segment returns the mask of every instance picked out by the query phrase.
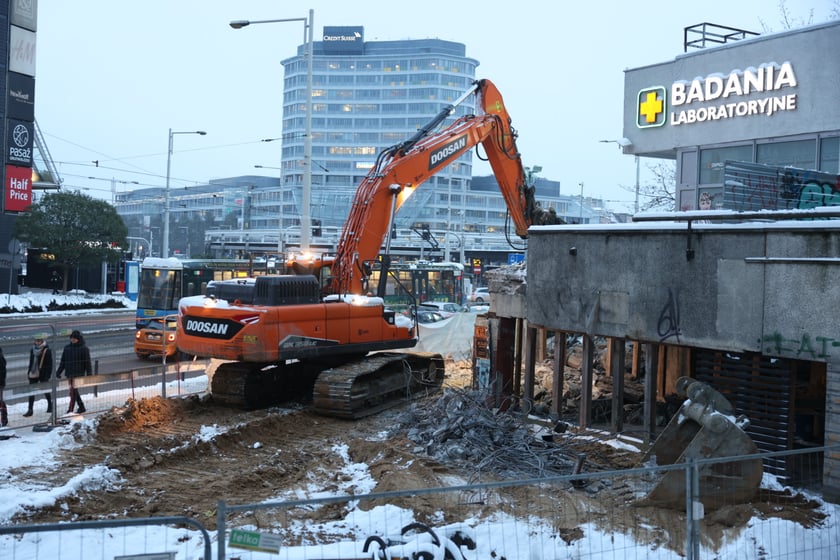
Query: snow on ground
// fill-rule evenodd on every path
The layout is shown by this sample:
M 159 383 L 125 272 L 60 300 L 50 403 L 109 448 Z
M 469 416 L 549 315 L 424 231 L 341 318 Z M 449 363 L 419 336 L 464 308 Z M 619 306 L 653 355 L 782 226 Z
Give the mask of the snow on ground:
M 13 313 L 31 314 L 40 312 L 48 312 L 50 304 L 67 305 L 93 305 L 110 301 L 115 301 L 124 305 L 126 309 L 136 309 L 136 303 L 120 293 L 110 294 L 89 294 L 80 290 L 73 290 L 63 294 L 53 295 L 50 290 L 21 287 L 20 293 L 15 295 L 5 294 L 0 294 L 0 309 L 7 308 L 11 309 Z M 101 308 L 88 310 L 80 309 L 81 310 L 49 311 L 54 314 L 79 314 L 101 312 Z
M 14 516 L 30 509 L 51 507 L 64 497 L 85 491 L 120 492 L 121 473 L 104 465 L 91 466 L 59 487 L 49 487 L 25 471 L 60 469 L 56 458 L 59 451 L 84 445 L 85 435 L 95 432 L 97 418 L 77 416 L 70 425 L 43 432 L 25 430 L 0 432 L 0 526 L 9 524 Z M 629 535 L 603 530 L 592 524 L 582 526 L 582 537 L 569 544 L 560 539 L 547 520 L 514 518 L 501 511 L 490 520 L 465 519 L 457 525 L 433 527 L 440 536 L 459 532 L 472 536 L 477 546 L 475 550 L 461 549 L 465 560 L 498 558 L 538 560 L 546 558 L 653 559 L 674 559 L 674 551 L 634 543 Z M 178 558 L 201 558 L 203 539 L 193 530 L 151 526 L 125 529 L 88 530 L 71 533 L 28 533 L 22 536 L 0 536 L 0 558 L 33 559 L 51 557 L 53 551 L 60 550 L 62 560 L 81 560 L 91 557 L 160 552 L 164 550 L 179 551 Z M 827 517 L 820 527 L 808 529 L 790 521 L 778 519 L 753 519 L 737 536 L 715 552 L 703 550 L 700 556 L 726 560 L 747 560 L 771 558 L 796 558 L 810 547 L 814 547 L 808 558 L 821 559 L 835 558 L 840 546 L 840 507 L 823 503 L 822 508 Z M 285 531 L 297 530 L 331 536 L 330 542 L 283 548 L 279 554 L 227 547 L 227 558 L 262 559 L 371 558 L 361 550 L 365 541 L 357 535 L 393 535 L 393 529 L 416 521 L 412 511 L 386 504 L 368 511 L 353 509 L 342 519 L 310 523 L 305 527 L 284 527 Z M 335 464 L 342 483 L 338 486 L 311 484 L 295 491 L 297 499 L 312 499 L 338 495 L 364 494 L 376 485 L 366 464 L 355 463 L 340 449 L 335 449 L 343 464 Z M 210 425 L 202 427 L 197 437 L 211 438 L 225 428 Z M 430 547 L 423 532 L 410 538 L 408 547 Z M 764 487 L 779 487 L 773 476 L 765 476 Z M 270 532 L 268 527 L 243 526 L 237 529 Z M 213 558 L 217 557 L 216 535 L 212 532 Z M 521 534 L 527 520 L 530 534 Z M 86 547 L 71 544 L 77 537 Z M 114 512 L 114 518 L 120 518 L 120 512 Z
M 0 430 L 0 526 L 9 525 L 13 517 L 30 509 L 50 507 L 66 496 L 89 490 L 116 492 L 120 490 L 121 474 L 105 465 L 92 466 L 57 488 L 38 483 L 37 477 L 21 476 L 26 470 L 60 468 L 56 458 L 59 451 L 81 445 L 78 434 L 96 430 L 97 418 L 77 416 L 68 425 L 45 432 Z M 439 534 L 471 533 L 477 545 L 475 550 L 460 549 L 466 560 L 498 558 L 537 560 L 552 558 L 588 558 L 629 560 L 635 558 L 671 560 L 675 556 L 673 551 L 634 543 L 628 535 L 606 532 L 591 524 L 582 527 L 584 536 L 567 546 L 543 520 L 529 519 L 531 534 L 522 534 L 523 521 L 500 511 L 492 521 L 464 519 L 461 524 L 434 528 Z M 31 559 L 50 558 L 59 549 L 61 560 L 81 560 L 93 557 L 160 552 L 164 550 L 186 551 L 178 558 L 200 558 L 203 551 L 197 531 L 150 526 L 103 531 L 91 529 L 72 533 L 80 538 L 78 545 L 70 534 L 50 532 L 0 536 L 0 558 Z M 722 560 L 754 560 L 770 558 L 804 558 L 803 553 L 809 550 L 808 559 L 837 559 L 840 548 L 840 505 L 821 504 L 827 519 L 818 527 L 810 528 L 782 519 L 752 519 L 745 529 L 715 552 L 701 548 L 701 557 Z M 334 535 L 331 542 L 284 548 L 278 554 L 227 547 L 227 558 L 264 559 L 372 558 L 372 552 L 362 553 L 363 541 L 355 540 L 353 535 L 388 535 L 383 528 L 407 525 L 415 520 L 412 511 L 385 504 L 367 512 L 352 511 L 343 519 L 320 523 L 322 534 Z M 22 311 L 36 305 L 45 305 L 58 297 L 88 301 L 113 299 L 118 296 L 53 295 L 32 291 L 16 296 L 0 295 L 0 303 Z M 340 469 L 343 483 L 338 492 L 352 489 L 358 494 L 376 486 L 366 465 L 353 463 L 348 456 L 339 453 L 346 463 Z M 301 499 L 323 497 L 330 494 L 325 488 L 308 487 Z M 202 427 L 200 438 L 211 438 L 219 428 L 215 425 Z M 429 549 L 430 544 L 419 534 L 409 547 Z M 779 487 L 773 477 L 765 476 L 763 487 Z M 210 533 L 213 544 L 212 558 L 217 558 L 217 535 Z M 425 342 L 434 346 L 436 336 L 428 329 Z M 239 527 L 246 530 L 269 531 L 264 527 Z M 461 320 L 472 322 L 473 318 L 466 314 Z M 114 512 L 114 518 L 120 518 L 120 512 Z M 126 299 L 127 308 L 134 303 Z M 205 384 L 207 379 L 196 379 Z

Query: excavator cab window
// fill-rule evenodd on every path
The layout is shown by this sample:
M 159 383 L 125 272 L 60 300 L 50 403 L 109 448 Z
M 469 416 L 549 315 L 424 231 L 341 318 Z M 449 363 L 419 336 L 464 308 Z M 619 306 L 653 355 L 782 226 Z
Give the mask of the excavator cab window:
M 328 293 L 332 293 L 331 289 L 333 277 L 332 276 L 332 270 L 330 266 L 324 265 L 318 270 L 319 276 L 319 284 L 321 287 L 322 292 Z

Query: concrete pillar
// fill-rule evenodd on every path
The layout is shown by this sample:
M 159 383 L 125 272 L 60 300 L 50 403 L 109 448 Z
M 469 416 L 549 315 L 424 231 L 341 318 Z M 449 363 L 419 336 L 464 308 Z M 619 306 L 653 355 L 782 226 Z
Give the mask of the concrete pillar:
M 647 445 L 655 441 L 657 396 L 657 374 L 659 367 L 658 361 L 659 351 L 659 345 L 655 344 L 645 344 L 645 368 L 644 391 L 643 419 L 644 441 Z
M 583 334 L 581 373 L 581 390 L 579 412 L 579 427 L 582 429 L 588 428 L 591 423 L 592 415 L 592 401 L 594 354 L 594 342 L 591 335 Z
M 526 358 L 523 392 L 523 398 L 525 402 L 523 407 L 523 411 L 529 412 L 533 409 L 534 398 L 535 376 L 536 343 L 537 335 L 537 329 L 529 326 L 526 330 L 526 350 L 525 354 Z
M 608 353 L 610 357 L 610 374 L 612 378 L 612 392 L 611 429 L 613 433 L 619 433 L 623 431 L 624 393 L 624 373 L 625 351 L 625 343 L 624 339 L 610 338 L 609 341 Z
M 514 368 L 513 391 L 516 394 L 520 394 L 521 389 L 523 354 L 523 329 L 524 319 L 520 318 L 515 318 L 515 339 Z M 529 359 L 526 355 L 525 360 Z

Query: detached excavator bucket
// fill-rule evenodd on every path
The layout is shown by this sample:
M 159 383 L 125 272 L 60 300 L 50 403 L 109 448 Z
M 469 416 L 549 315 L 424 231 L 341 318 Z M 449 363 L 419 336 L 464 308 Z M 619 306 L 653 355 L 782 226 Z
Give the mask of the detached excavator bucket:
M 726 398 L 707 384 L 683 376 L 677 383 L 678 394 L 687 399 L 643 458 L 643 463 L 653 456 L 659 466 L 685 462 L 689 459 L 722 458 L 758 454 L 758 449 L 744 430 L 749 422 L 744 418 L 735 419 L 733 407 Z M 762 459 L 757 458 L 700 465 L 699 499 L 708 510 L 724 504 L 748 501 L 754 496 L 761 482 L 763 472 Z M 686 506 L 686 472 L 680 469 L 666 472 L 662 478 L 638 505 L 654 505 L 679 509 Z

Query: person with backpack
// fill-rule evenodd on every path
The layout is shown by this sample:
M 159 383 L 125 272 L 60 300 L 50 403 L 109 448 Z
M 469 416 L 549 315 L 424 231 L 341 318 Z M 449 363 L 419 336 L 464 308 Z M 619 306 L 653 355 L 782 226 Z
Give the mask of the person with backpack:
M 70 342 L 63 349 L 59 365 L 56 371 L 56 378 L 60 378 L 61 374 L 65 372 L 70 385 L 69 389 L 70 401 L 67 413 L 72 413 L 75 405 L 77 405 L 76 412 L 81 414 L 87 412 L 80 394 L 74 383 L 75 378 L 87 375 L 93 375 L 89 348 L 85 344 L 82 334 L 77 330 L 73 330 L 70 336 Z
M 45 341 L 45 336 L 39 334 L 35 336 L 33 346 L 30 350 L 28 372 L 27 376 L 30 384 L 35 384 L 49 381 L 52 374 L 53 362 L 53 356 L 52 351 Z M 33 415 L 35 396 L 31 394 L 28 399 L 28 409 L 22 416 L 29 417 Z M 48 392 L 44 395 L 47 402 L 47 413 L 52 413 L 52 404 L 51 393 Z

